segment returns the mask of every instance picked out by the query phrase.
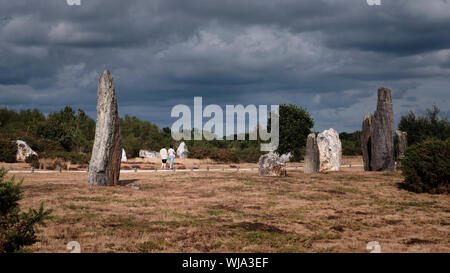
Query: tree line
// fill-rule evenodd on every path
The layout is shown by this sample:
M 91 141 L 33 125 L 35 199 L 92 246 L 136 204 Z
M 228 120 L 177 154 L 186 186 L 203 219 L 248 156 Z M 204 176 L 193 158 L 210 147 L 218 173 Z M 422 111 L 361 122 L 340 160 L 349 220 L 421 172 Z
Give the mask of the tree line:
M 45 115 L 37 109 L 16 111 L 5 108 L 0 108 L 0 161 L 9 162 L 14 161 L 15 155 L 13 140 L 21 139 L 27 142 L 41 157 L 56 158 L 62 158 L 73 163 L 88 164 L 95 136 L 95 121 L 79 108 L 76 112 L 71 106 L 67 106 L 59 111 Z M 157 151 L 162 148 L 172 145 L 176 148 L 179 143 L 172 138 L 170 127 L 160 128 L 156 125 L 148 121 L 143 121 L 134 116 L 125 115 L 120 121 L 122 143 L 128 157 L 138 157 L 141 149 Z M 303 159 L 307 136 L 314 126 L 314 120 L 310 113 L 305 109 L 292 104 L 284 104 L 279 107 L 280 131 L 280 141 L 277 153 L 282 154 L 292 152 L 294 162 Z M 189 140 L 185 141 L 190 151 L 190 157 L 199 159 L 208 158 L 224 162 L 257 162 L 261 154 L 260 149 L 261 141 L 249 141 L 247 136 L 245 141 L 235 141 L 218 140 L 208 141 L 204 139 L 200 141 Z M 450 136 L 450 127 L 448 119 L 440 117 L 438 109 L 435 105 L 432 109 L 427 109 L 425 116 L 416 116 L 413 112 L 401 117 L 398 128 L 408 133 L 408 143 L 412 145 L 431 137 L 438 138 L 444 140 Z M 351 133 L 341 132 L 340 136 L 344 155 L 361 155 L 361 131 Z

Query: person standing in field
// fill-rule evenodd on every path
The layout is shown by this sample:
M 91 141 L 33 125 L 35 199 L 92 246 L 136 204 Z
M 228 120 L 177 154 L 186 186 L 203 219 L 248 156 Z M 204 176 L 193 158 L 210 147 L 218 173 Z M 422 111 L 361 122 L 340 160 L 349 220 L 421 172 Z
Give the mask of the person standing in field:
M 173 169 L 173 162 L 176 154 L 175 150 L 174 150 L 172 145 L 170 145 L 170 149 L 168 151 L 168 155 L 169 159 L 170 169 Z
M 161 169 L 164 169 L 165 170 L 167 166 L 168 152 L 166 148 L 165 147 L 160 150 L 161 159 L 162 159 Z

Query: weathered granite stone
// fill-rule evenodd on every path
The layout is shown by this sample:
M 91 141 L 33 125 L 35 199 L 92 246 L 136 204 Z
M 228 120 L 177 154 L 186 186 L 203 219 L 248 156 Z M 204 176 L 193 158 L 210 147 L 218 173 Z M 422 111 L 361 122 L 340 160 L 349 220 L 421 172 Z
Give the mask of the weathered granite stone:
M 127 162 L 127 158 L 126 153 L 124 149 L 122 149 L 122 155 L 121 162 Z
M 177 149 L 176 154 L 177 152 L 177 155 L 181 158 L 187 158 L 188 156 L 188 151 L 189 153 L 187 145 L 186 146 L 185 142 L 181 142 L 181 143 Z
M 319 159 L 320 163 L 319 170 L 320 172 L 327 171 L 340 171 L 342 158 L 342 146 L 341 142 L 339 138 L 339 134 L 334 129 L 330 128 L 330 129 L 318 134 L 317 139 L 317 144 L 319 152 Z
M 305 155 L 304 164 L 304 173 L 318 173 L 319 171 L 320 165 L 319 152 L 318 148 L 316 134 L 312 133 L 308 135 L 307 140 Z
M 161 157 L 159 153 L 154 151 L 144 150 L 140 150 L 139 153 L 139 157 L 141 158 L 145 158 L 152 159 L 159 158 Z
M 396 130 L 397 144 L 397 158 L 399 159 L 404 158 L 406 153 L 406 149 L 408 145 L 407 138 L 407 133 L 399 130 Z
M 16 140 L 16 143 L 18 146 L 16 157 L 16 161 L 21 162 L 25 161 L 26 158 L 32 155 L 36 155 L 37 157 L 37 153 L 34 151 L 32 149 L 25 141 L 20 140 Z
M 374 115 L 366 114 L 363 121 L 362 130 L 362 146 L 364 165 L 365 171 L 393 171 L 395 166 L 394 153 L 394 124 L 392 98 L 390 89 L 384 88 L 378 88 L 378 96 L 377 109 Z
M 363 160 L 364 166 L 364 170 L 369 171 L 371 167 L 370 167 L 372 143 L 371 135 L 372 125 L 372 121 L 373 117 L 370 113 L 366 113 L 363 120 L 362 127 L 361 141 L 362 149 Z
M 281 157 L 276 154 L 276 153 L 271 152 L 269 153 L 261 156 L 259 160 L 259 176 L 286 176 L 286 172 L 285 168 L 286 162 L 286 157 Z
M 88 181 L 89 185 L 108 186 L 117 185 L 119 179 L 122 154 L 121 138 L 120 134 L 118 109 L 113 78 L 109 71 L 105 70 L 99 79 L 97 96 L 98 100 L 97 107 L 97 120 L 95 138 L 89 169 Z

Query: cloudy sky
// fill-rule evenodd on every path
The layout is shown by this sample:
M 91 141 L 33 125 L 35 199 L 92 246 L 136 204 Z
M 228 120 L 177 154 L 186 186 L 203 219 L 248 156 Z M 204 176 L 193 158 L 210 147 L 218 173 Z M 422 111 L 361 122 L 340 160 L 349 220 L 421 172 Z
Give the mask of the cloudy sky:
M 436 103 L 444 114 L 450 117 L 450 0 L 381 0 L 382 6 L 370 6 L 363 0 L 82 0 L 82 6 L 68 6 L 65 0 L 0 0 L 0 105 L 13 109 L 38 108 L 46 114 L 68 105 L 76 109 L 82 108 L 95 118 L 96 96 L 98 76 L 105 68 L 110 69 L 115 79 L 120 115 L 134 115 L 162 126 L 170 126 L 176 120 L 170 117 L 170 110 L 177 104 L 193 105 L 193 96 L 203 96 L 203 104 L 220 104 L 224 109 L 226 104 L 270 104 L 293 103 L 306 108 L 312 113 L 316 123 L 315 131 L 332 127 L 340 131 L 353 131 L 360 128 L 364 113 L 375 111 L 377 87 L 384 86 L 392 90 L 396 123 L 402 114 L 414 110 L 417 114 Z

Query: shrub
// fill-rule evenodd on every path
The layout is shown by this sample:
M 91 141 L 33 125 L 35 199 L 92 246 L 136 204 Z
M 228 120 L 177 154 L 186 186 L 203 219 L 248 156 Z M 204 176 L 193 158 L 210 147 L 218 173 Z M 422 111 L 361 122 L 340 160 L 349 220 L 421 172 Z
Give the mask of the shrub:
M 211 155 L 211 150 L 207 148 L 199 147 L 192 147 L 192 148 L 189 153 L 189 157 L 191 158 L 200 159 L 205 159 L 210 157 Z
M 421 192 L 438 193 L 449 193 L 450 165 L 450 138 L 444 141 L 437 139 L 428 139 L 411 146 L 407 149 L 405 157 L 401 162 L 401 169 L 405 178 L 404 182 L 402 186 L 409 190 L 421 193 Z
M 0 134 L 0 162 L 12 163 L 16 163 L 17 145 L 11 138 L 1 136 Z
M 233 152 L 226 149 L 216 149 L 211 152 L 210 159 L 211 159 L 217 162 L 230 163 L 230 162 L 237 163 L 239 162 L 239 159 L 236 153 Z
M 260 156 L 266 153 L 267 152 L 261 152 L 257 147 L 256 149 L 252 148 L 248 148 L 246 149 L 241 150 L 243 151 L 238 151 L 236 152 L 239 159 L 239 162 L 252 163 L 257 163 L 259 160 Z
M 0 171 L 0 253 L 8 253 L 21 251 L 23 246 L 32 245 L 38 241 L 36 235 L 37 229 L 36 225 L 45 225 L 44 221 L 50 218 L 51 210 L 44 210 L 42 202 L 40 205 L 39 210 L 31 209 L 27 212 L 21 212 L 19 208 L 18 202 L 22 197 L 22 190 L 21 185 L 23 180 L 16 184 L 13 177 L 12 179 L 5 181 L 4 178 L 7 172 L 3 167 Z
M 25 162 L 29 164 L 30 166 L 31 167 L 35 167 L 33 168 L 38 169 L 40 166 L 39 160 L 38 156 L 37 156 L 33 154 L 31 155 L 27 157 L 26 156 Z

